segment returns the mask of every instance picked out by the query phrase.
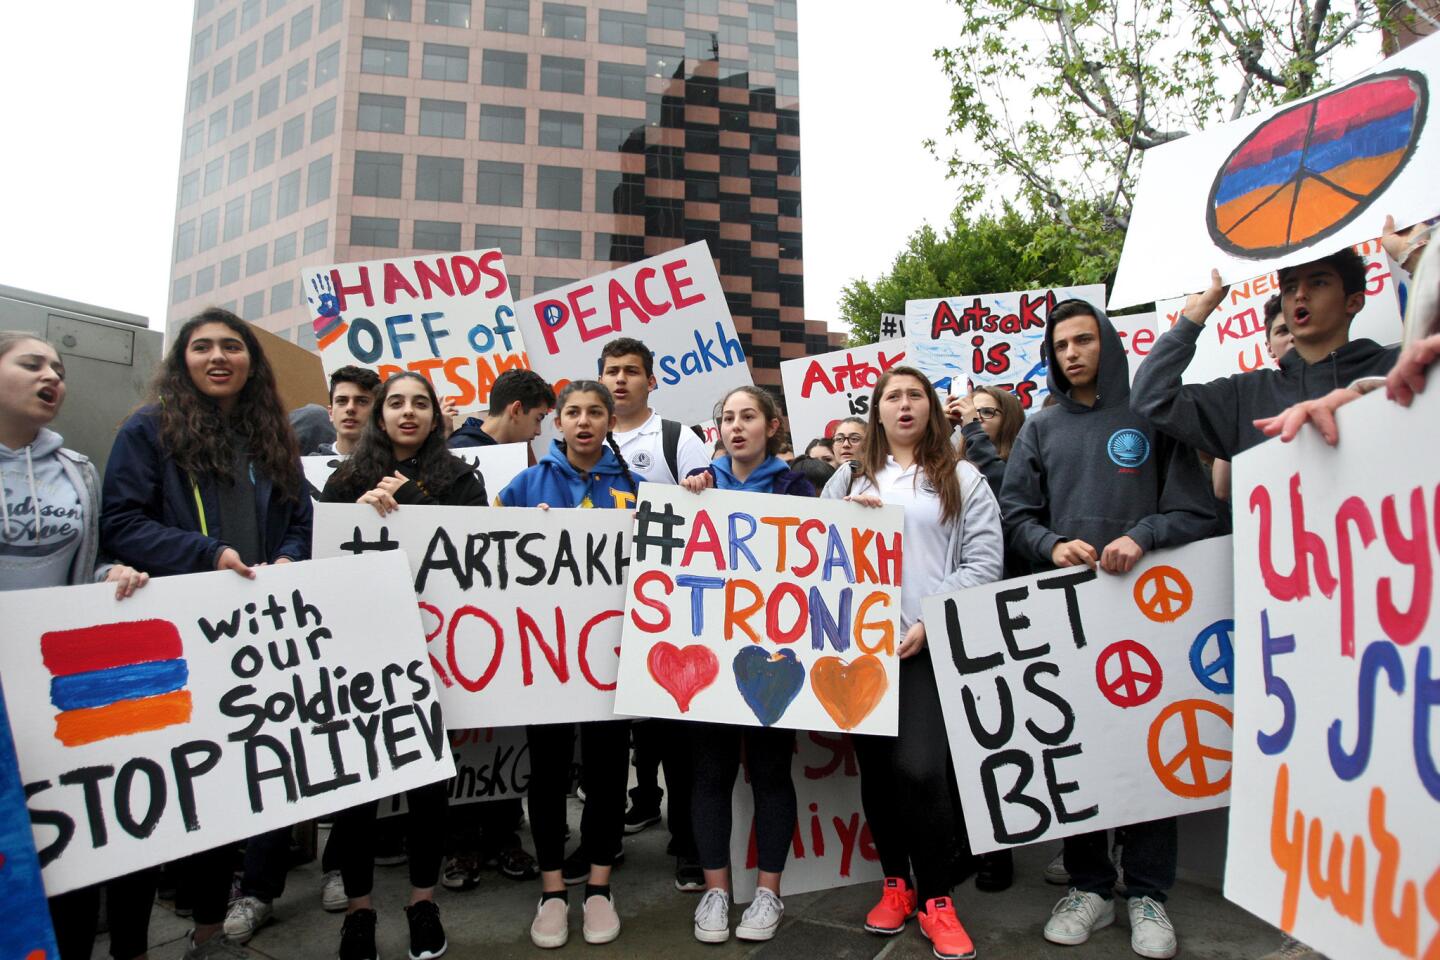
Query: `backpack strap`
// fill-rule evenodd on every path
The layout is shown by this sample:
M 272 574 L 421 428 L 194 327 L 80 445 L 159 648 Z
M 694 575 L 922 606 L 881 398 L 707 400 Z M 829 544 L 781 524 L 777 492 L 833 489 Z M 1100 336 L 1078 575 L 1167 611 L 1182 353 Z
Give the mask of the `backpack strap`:
M 664 459 L 672 477 L 678 483 L 682 478 L 679 473 L 678 460 L 678 446 L 683 425 L 677 421 L 662 418 L 662 450 Z

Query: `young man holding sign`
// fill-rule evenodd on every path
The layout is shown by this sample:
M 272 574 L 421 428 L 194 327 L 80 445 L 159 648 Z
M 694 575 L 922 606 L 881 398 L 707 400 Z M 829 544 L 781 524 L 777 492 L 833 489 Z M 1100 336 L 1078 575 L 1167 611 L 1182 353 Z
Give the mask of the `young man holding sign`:
M 1158 434 L 1149 422 L 1130 410 L 1127 362 L 1121 341 L 1104 312 L 1083 301 L 1070 299 L 1055 306 L 1048 315 L 1044 353 L 1054 407 L 1033 414 L 1021 429 L 1007 466 L 1000 499 L 1010 553 L 1036 569 L 1084 565 L 1118 575 L 1130 571 L 1146 551 L 1185 544 L 1214 534 L 1216 517 L 1195 451 Z M 1144 957 L 1169 958 L 1178 950 L 1175 934 L 1162 904 L 1175 877 L 1178 842 L 1174 818 L 1126 826 L 1124 869 L 1134 952 Z M 1118 877 L 1104 830 L 1064 839 L 1065 866 L 1073 884 L 1067 896 L 1058 903 L 1044 929 L 1046 940 L 1063 945 L 1083 944 L 1093 931 L 1114 923 L 1113 889 Z

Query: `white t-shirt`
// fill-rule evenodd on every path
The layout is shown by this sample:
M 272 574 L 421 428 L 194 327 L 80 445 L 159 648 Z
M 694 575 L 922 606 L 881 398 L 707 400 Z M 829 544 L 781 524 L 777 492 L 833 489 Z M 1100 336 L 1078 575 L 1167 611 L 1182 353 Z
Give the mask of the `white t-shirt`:
M 641 426 L 626 432 L 615 431 L 613 435 L 630 469 L 647 481 L 661 483 L 674 484 L 694 470 L 708 466 L 710 462 L 709 453 L 704 444 L 688 426 L 681 426 L 676 458 L 681 477 L 672 476 L 664 457 L 662 419 L 660 415 L 652 411 L 650 416 Z
M 905 511 L 904 546 L 901 592 L 902 628 L 906 630 L 921 618 L 922 599 L 938 592 L 946 572 L 948 543 L 952 524 L 943 524 L 940 499 L 917 464 L 903 469 L 892 456 L 876 476 L 878 489 L 873 489 L 863 476 L 858 476 L 851 492 L 855 494 L 874 492 L 887 504 L 903 506 Z

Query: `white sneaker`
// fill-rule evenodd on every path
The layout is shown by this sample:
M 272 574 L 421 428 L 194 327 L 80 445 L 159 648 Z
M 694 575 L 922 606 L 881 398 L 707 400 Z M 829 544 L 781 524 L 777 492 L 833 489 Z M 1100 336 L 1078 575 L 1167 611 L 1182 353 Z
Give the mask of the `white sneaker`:
M 321 896 L 322 908 L 328 912 L 342 912 L 348 908 L 348 898 L 345 892 L 341 871 L 335 870 L 324 873 L 321 885 Z
M 251 939 L 257 930 L 273 918 L 273 906 L 253 896 L 242 896 L 231 904 L 224 921 L 223 928 L 225 937 L 232 942 L 242 944 Z
M 1069 886 L 1070 878 L 1064 863 L 1064 852 L 1062 847 L 1044 869 L 1043 879 L 1048 883 L 1060 886 Z
M 1071 887 L 1066 897 L 1060 900 L 1052 910 L 1052 916 L 1044 926 L 1044 938 L 1050 942 L 1063 945 L 1077 945 L 1086 942 L 1093 932 L 1108 926 L 1115 922 L 1114 900 L 1107 900 L 1094 893 L 1083 892 Z
M 1274 951 L 1265 955 L 1259 960 L 1326 960 L 1323 954 L 1287 934 L 1282 934 L 1282 940 L 1280 946 Z
M 694 912 L 694 935 L 697 940 L 704 943 L 722 943 L 727 941 L 730 935 L 729 920 L 729 896 L 726 890 L 719 888 L 710 888 L 704 892 Z
M 1166 960 L 1177 955 L 1178 945 L 1174 929 L 1163 906 L 1149 897 L 1135 897 L 1128 900 L 1129 917 L 1131 928 L 1131 948 L 1137 955 L 1158 960 Z
M 784 912 L 784 904 L 778 895 L 765 887 L 757 887 L 755 898 L 744 912 L 735 932 L 737 939 L 752 941 L 767 941 L 773 938 L 783 918 Z

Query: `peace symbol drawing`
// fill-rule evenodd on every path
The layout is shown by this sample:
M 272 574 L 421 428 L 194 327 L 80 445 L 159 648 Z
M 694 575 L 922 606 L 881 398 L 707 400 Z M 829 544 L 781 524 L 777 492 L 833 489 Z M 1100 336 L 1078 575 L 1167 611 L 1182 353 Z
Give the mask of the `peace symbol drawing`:
M 1166 790 L 1179 797 L 1193 799 L 1215 796 L 1229 789 L 1231 774 L 1233 714 L 1224 707 L 1207 700 L 1189 699 L 1176 701 L 1163 709 L 1151 724 L 1148 740 L 1148 754 L 1153 771 Z M 1178 718 L 1181 728 L 1182 746 L 1168 758 L 1161 755 L 1161 740 L 1165 730 Z M 1223 776 L 1213 777 L 1209 760 L 1223 765 Z M 1201 736 L 1202 715 L 1210 715 L 1205 725 L 1209 736 Z
M 1207 689 L 1215 693 L 1228 695 L 1234 693 L 1233 674 L 1233 646 L 1234 620 L 1226 618 L 1212 623 L 1197 635 L 1190 648 L 1189 656 L 1191 668 L 1198 681 Z M 1214 647 L 1214 656 L 1207 661 L 1207 653 Z
M 1238 256 L 1255 259 L 1281 255 L 1317 242 L 1341 229 L 1369 208 L 1409 162 L 1419 142 L 1426 115 L 1428 92 L 1424 75 L 1408 70 L 1394 70 L 1363 79 L 1281 112 L 1262 123 L 1239 144 L 1216 175 L 1209 194 L 1206 212 L 1209 233 L 1218 247 Z
M 1133 590 L 1133 595 L 1136 605 L 1147 618 L 1157 623 L 1167 623 L 1178 619 L 1190 609 L 1193 599 L 1193 589 L 1187 578 L 1175 566 L 1159 565 L 1148 570 L 1136 580 Z
M 1163 683 L 1163 671 L 1158 661 L 1146 647 L 1134 640 L 1123 639 L 1107 646 L 1097 659 L 1095 668 L 1097 685 L 1102 695 L 1115 706 L 1127 708 L 1143 705 L 1158 696 Z

